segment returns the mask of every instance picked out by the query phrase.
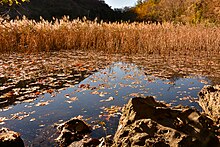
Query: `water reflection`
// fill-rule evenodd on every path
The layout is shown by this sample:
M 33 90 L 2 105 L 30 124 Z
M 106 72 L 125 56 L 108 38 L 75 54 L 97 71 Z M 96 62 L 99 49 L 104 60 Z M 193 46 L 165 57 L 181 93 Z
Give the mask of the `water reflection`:
M 45 91 L 49 93 L 52 93 L 54 89 L 60 89 L 66 87 L 70 87 L 83 80 L 91 74 L 91 72 L 83 71 L 79 71 L 81 72 L 72 69 L 70 73 L 68 75 L 63 73 L 61 74 L 51 74 L 44 76 L 36 78 L 22 80 L 14 81 L 12 80 L 14 79 L 0 78 L 0 108 L 4 108 L 11 105 L 15 105 L 24 101 L 33 101 L 37 96 L 41 94 L 40 90 L 41 91 Z
M 106 108 L 112 108 L 114 109 L 122 107 L 131 98 L 137 96 L 144 96 L 153 95 L 157 100 L 166 102 L 172 105 L 176 105 L 180 104 L 195 107 L 200 110 L 202 110 L 196 102 L 197 98 L 197 94 L 205 84 L 209 84 L 211 82 L 204 77 L 188 75 L 179 75 L 175 72 L 169 79 L 156 77 L 150 74 L 146 74 L 146 72 L 136 65 L 127 63 L 117 62 L 102 70 L 91 75 L 76 85 L 70 88 L 58 90 L 55 97 L 51 97 L 51 94 L 40 95 L 35 101 L 23 102 L 17 105 L 11 106 L 11 109 L 3 111 L 3 108 L 0 116 L 6 118 L 5 124 L 1 125 L 21 133 L 26 145 L 43 146 L 55 146 L 53 139 L 57 136 L 56 131 L 53 127 L 53 124 L 67 120 L 75 116 L 82 115 L 91 125 L 98 125 L 100 121 L 106 121 L 107 134 L 114 134 L 118 124 L 118 120 L 120 116 L 120 111 L 109 117 L 110 113 L 106 111 Z M 105 133 L 101 127 L 93 131 L 92 136 L 95 137 L 100 137 L 105 135 Z

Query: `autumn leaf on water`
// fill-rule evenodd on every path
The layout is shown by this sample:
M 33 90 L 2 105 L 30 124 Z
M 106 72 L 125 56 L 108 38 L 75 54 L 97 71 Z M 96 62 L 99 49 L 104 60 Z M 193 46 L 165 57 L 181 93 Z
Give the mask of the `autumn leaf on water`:
M 187 89 L 191 90 L 199 90 L 201 88 L 199 87 L 191 87 Z
M 46 90 L 48 91 L 46 92 L 51 94 L 55 91 L 53 89 L 49 89 L 50 90 Z
M 80 83 L 79 88 L 88 89 L 90 88 L 90 84 L 81 84 Z
M 105 120 L 109 121 L 111 117 L 117 117 L 122 114 L 121 113 L 122 108 L 119 106 L 112 106 L 110 107 L 102 107 L 101 110 L 102 108 L 105 112 L 106 113 L 101 113 L 99 116 L 99 118 L 103 118 L 104 116 Z
M 70 95 L 69 94 L 65 94 L 66 99 L 67 98 L 70 98 Z
M 6 117 L 0 117 L 0 125 L 2 125 L 6 123 L 3 121 L 7 120 Z
M 128 95 L 132 97 L 137 97 L 141 95 L 138 93 L 132 93 Z
M 92 129 L 93 130 L 101 128 L 101 126 L 97 124 L 93 126 Z
M 71 103 L 78 100 L 78 98 L 77 97 L 74 97 L 70 98 L 65 102 L 70 103 Z
M 44 127 L 46 125 L 44 124 L 40 124 L 39 127 Z
M 98 91 L 94 91 L 92 92 L 91 93 L 91 94 L 96 95 L 100 94 L 99 93 Z
M 40 92 L 38 91 L 34 94 L 36 95 L 40 95 Z
M 54 100 L 47 100 L 49 101 L 41 102 L 38 103 L 34 106 L 38 106 L 36 107 L 41 106 L 45 106 L 49 104 L 49 103 L 53 101 Z
M 107 124 L 103 121 L 100 121 L 99 123 L 100 125 L 105 126 Z
M 204 84 L 208 84 L 208 81 L 204 80 L 200 80 L 200 82 Z
M 36 120 L 37 119 L 33 118 L 30 120 L 31 122 Z
M 104 100 L 100 100 L 100 102 L 107 102 L 115 100 L 114 99 L 114 97 L 109 97 L 108 99 Z
M 17 112 L 19 113 L 11 114 L 12 117 L 9 119 L 14 119 L 21 120 L 25 118 L 30 116 L 31 113 L 23 112 Z
M 101 97 L 106 97 L 104 96 L 109 93 L 106 92 L 100 92 L 99 95 Z
M 22 101 L 25 103 L 30 103 L 36 100 L 34 99 L 29 99 Z

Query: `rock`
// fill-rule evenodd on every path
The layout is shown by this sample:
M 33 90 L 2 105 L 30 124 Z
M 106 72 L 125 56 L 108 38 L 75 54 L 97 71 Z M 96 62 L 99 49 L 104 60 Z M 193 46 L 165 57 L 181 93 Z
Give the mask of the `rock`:
M 101 142 L 97 139 L 92 138 L 88 137 L 83 138 L 82 140 L 78 141 L 76 141 L 70 144 L 68 147 L 95 147 L 99 145 L 100 143 Z
M 108 135 L 105 137 L 103 137 L 99 139 L 100 143 L 98 146 L 99 147 L 110 147 L 113 143 L 113 139 L 112 135 Z
M 86 134 L 90 133 L 91 131 L 90 127 L 82 120 L 74 118 L 71 119 L 61 124 L 56 128 L 61 132 L 59 136 L 56 140 L 60 145 L 61 146 L 67 146 L 71 144 L 71 143 L 75 141 L 79 141 L 85 138 Z
M 24 147 L 24 144 L 22 139 L 21 138 L 19 133 L 12 131 L 7 128 L 1 128 L 0 131 L 0 147 Z
M 207 114 L 215 121 L 219 124 L 220 124 L 220 85 L 215 85 L 217 86 L 205 86 L 199 93 L 199 104 L 205 112 Z
M 69 147 L 110 147 L 113 143 L 113 142 L 112 138 L 108 136 L 100 138 L 100 139 L 93 138 L 86 136 L 81 140 L 79 141 L 75 141 L 68 146 Z
M 139 97 L 129 100 L 128 105 L 125 105 L 122 111 L 123 113 L 120 119 L 118 128 L 116 133 L 114 137 L 114 142 L 112 146 L 150 146 L 156 146 L 160 147 L 167 146 L 209 146 L 216 147 L 220 145 L 218 138 L 215 133 L 215 129 L 213 125 L 213 121 L 204 115 L 200 114 L 197 110 L 181 106 L 171 108 L 167 107 L 165 103 L 156 102 L 153 97 L 148 97 L 144 98 Z

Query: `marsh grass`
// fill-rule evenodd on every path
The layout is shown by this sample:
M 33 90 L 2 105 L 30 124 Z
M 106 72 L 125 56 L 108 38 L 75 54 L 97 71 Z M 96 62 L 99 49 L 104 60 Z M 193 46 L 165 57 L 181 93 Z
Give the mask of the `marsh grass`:
M 133 54 L 137 53 L 144 54 L 158 54 L 165 55 L 176 54 L 187 55 L 198 54 L 213 55 L 220 54 L 220 27 L 215 26 L 195 25 L 185 25 L 168 23 L 158 24 L 136 23 L 109 23 L 84 20 L 77 19 L 70 22 L 65 16 L 63 19 L 58 20 L 54 20 L 54 22 L 50 22 L 43 20 L 36 22 L 33 20 L 22 19 L 24 20 L 15 20 L 8 22 L 3 22 L 0 26 L 0 52 L 22 52 L 29 53 L 45 51 L 70 50 L 81 50 L 102 52 L 109 53 L 114 53 Z

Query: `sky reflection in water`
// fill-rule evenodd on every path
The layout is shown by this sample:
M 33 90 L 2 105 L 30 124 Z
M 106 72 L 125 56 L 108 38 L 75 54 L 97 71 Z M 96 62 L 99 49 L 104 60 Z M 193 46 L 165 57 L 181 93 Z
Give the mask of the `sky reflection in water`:
M 14 119 L 6 121 L 6 124 L 2 125 L 8 127 L 13 130 L 21 133 L 26 145 L 34 144 L 39 145 L 39 144 L 50 145 L 53 140 L 57 135 L 52 125 L 69 119 L 75 116 L 82 115 L 84 119 L 90 118 L 87 122 L 94 125 L 101 121 L 106 121 L 107 134 L 113 134 L 117 127 L 120 115 L 115 115 L 115 117 L 111 117 L 108 122 L 105 117 L 100 117 L 104 113 L 103 108 L 114 106 L 122 106 L 127 103 L 130 98 L 138 95 L 147 96 L 151 95 L 156 97 L 156 100 L 163 101 L 176 105 L 180 104 L 195 107 L 201 111 L 201 109 L 196 101 L 198 93 L 204 85 L 204 80 L 207 84 L 211 83 L 205 77 L 191 76 L 183 78 L 179 78 L 178 76 L 171 80 L 158 78 L 151 75 L 145 75 L 144 71 L 134 64 L 128 64 L 120 62 L 111 65 L 105 69 L 90 76 L 73 87 L 71 87 L 61 91 L 54 97 L 49 94 L 45 94 L 44 97 L 40 96 L 34 101 L 30 103 L 23 103 L 13 106 L 9 110 L 0 112 L 2 117 L 10 118 L 13 113 L 24 112 L 20 115 L 30 115 L 21 120 Z M 100 137 L 106 134 L 102 128 L 98 128 L 92 134 L 93 137 Z M 46 102 L 47 100 L 50 104 L 43 106 L 34 106 L 40 102 Z M 93 88 L 93 90 L 89 89 L 79 88 L 86 84 Z M 79 98 L 75 101 L 70 101 L 68 100 L 73 97 Z M 109 97 L 113 97 L 114 100 L 106 102 Z

